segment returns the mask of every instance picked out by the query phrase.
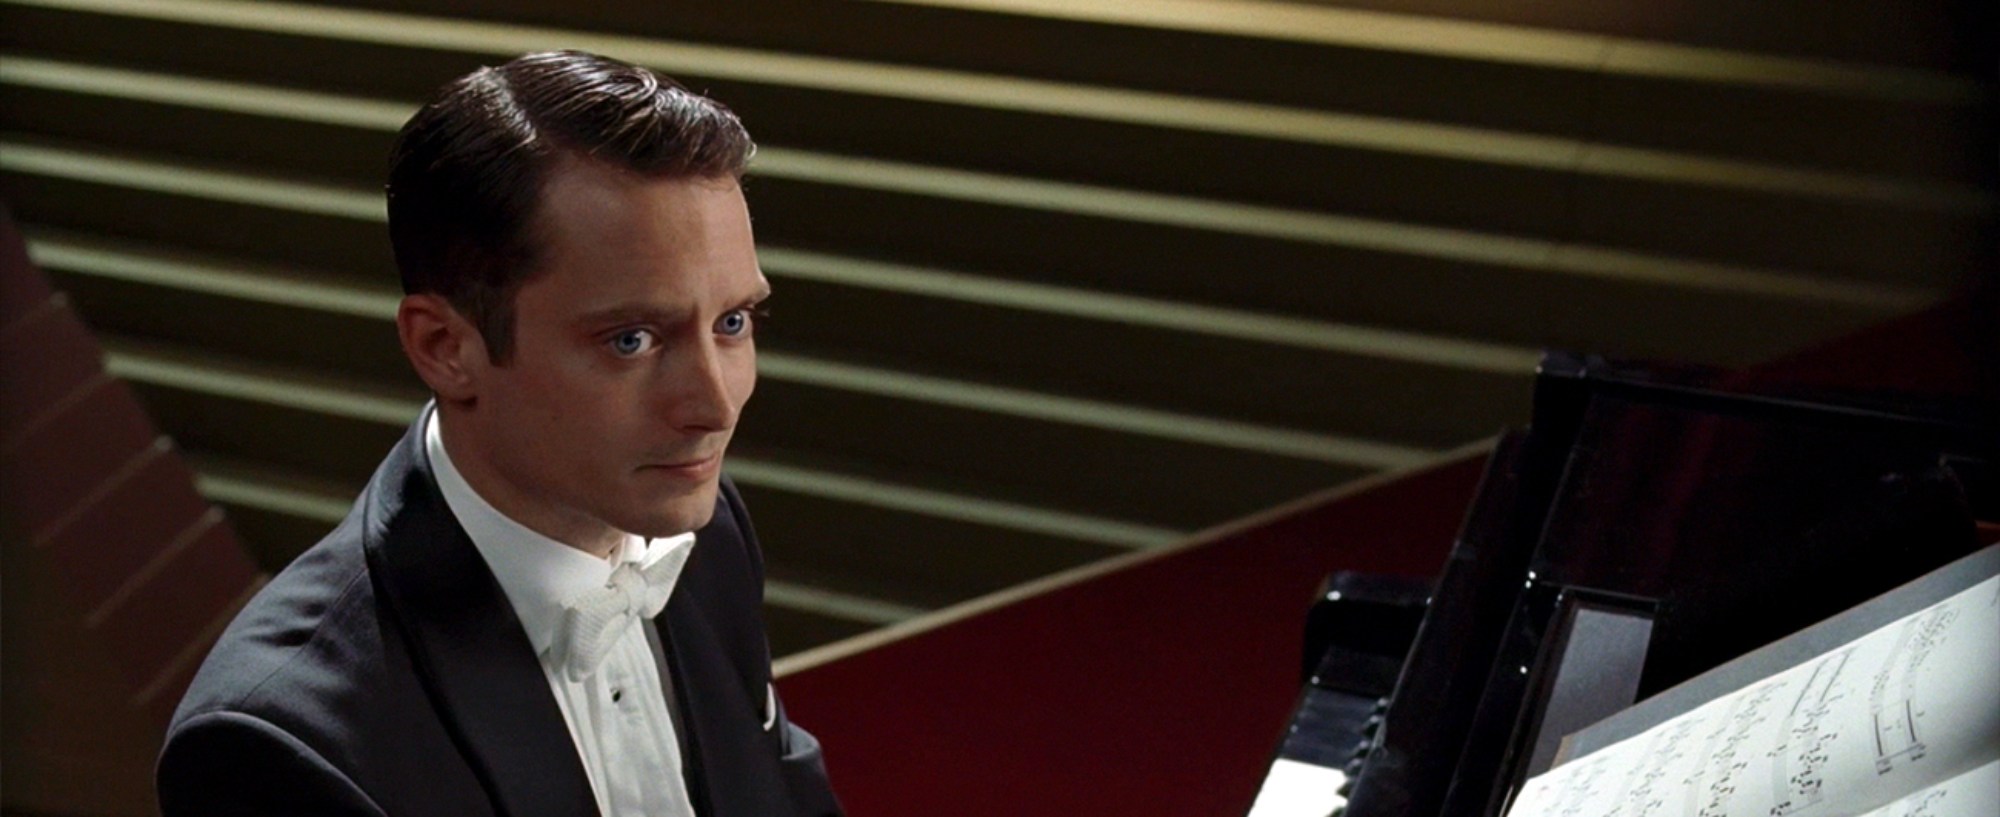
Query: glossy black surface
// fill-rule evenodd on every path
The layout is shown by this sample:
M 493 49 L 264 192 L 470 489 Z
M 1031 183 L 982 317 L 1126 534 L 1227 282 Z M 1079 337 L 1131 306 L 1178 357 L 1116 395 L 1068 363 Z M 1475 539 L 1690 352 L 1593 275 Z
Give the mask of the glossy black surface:
M 1656 370 L 1553 355 L 1542 365 L 1532 429 L 1507 438 L 1496 453 L 1385 712 L 1377 740 L 1358 767 L 1348 817 L 1498 815 L 1521 777 L 1547 685 L 1556 615 L 1565 592 L 1626 597 L 1656 614 L 1638 694 L 1649 695 L 1853 605 L 1976 549 L 1974 519 L 2000 519 L 1993 465 L 2000 462 L 2000 433 L 1965 406 L 1919 403 L 1890 395 L 1758 394 L 1732 384 L 1728 375 L 1689 369 Z

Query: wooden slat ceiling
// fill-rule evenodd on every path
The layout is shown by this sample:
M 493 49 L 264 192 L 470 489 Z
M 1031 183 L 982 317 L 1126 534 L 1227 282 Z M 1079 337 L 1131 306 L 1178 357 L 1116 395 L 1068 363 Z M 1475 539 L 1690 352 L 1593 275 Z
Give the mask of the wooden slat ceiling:
M 1090 561 L 1151 547 L 1318 488 L 1409 464 L 1524 419 L 1533 364 L 1544 347 L 1724 364 L 1750 362 L 1933 302 L 1972 260 L 1993 218 L 1986 85 L 1939 70 L 1311 4 L 1210 0 L 1139 4 L 1029 0 L 485 3 L 475 19 L 445 0 L 244 3 L 233 0 L 0 0 L 0 192 L 30 236 L 34 254 L 106 340 L 109 370 L 133 382 L 267 569 L 278 569 L 328 528 L 424 398 L 390 331 L 397 293 L 379 194 L 389 139 L 421 98 L 447 78 L 526 50 L 575 46 L 641 62 L 709 91 L 739 111 L 763 146 L 747 186 L 777 315 L 762 336 L 761 381 L 729 466 L 753 504 L 773 575 L 768 601 L 775 649 L 785 654 Z

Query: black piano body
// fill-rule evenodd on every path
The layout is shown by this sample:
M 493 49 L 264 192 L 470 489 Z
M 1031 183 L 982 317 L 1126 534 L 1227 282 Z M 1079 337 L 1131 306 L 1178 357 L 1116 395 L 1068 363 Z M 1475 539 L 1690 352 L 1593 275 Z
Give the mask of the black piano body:
M 1754 392 L 1731 386 L 1731 375 L 1702 370 L 1644 367 L 1559 354 L 1546 357 L 1538 375 L 1531 428 L 1501 438 L 1443 573 L 1430 588 L 1377 577 L 1335 575 L 1308 625 L 1305 693 L 1278 756 L 1346 769 L 1344 817 L 1487 817 L 1501 814 L 1527 775 L 1546 769 L 1561 735 L 1970 553 L 1981 544 L 1976 520 L 2000 520 L 2000 432 L 1969 406 L 1882 396 Z

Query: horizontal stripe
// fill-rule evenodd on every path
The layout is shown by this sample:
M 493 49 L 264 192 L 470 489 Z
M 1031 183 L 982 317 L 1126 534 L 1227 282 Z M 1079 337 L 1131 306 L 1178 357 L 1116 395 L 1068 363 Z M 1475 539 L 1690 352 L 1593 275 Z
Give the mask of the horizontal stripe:
M 958 494 L 732 455 L 725 468 L 739 483 L 962 522 L 1128 548 L 1154 547 L 1170 543 L 1182 534 L 1178 531 Z M 298 373 L 282 374 L 183 358 L 107 339 L 106 368 L 115 375 L 139 382 L 398 427 L 412 423 L 423 403 L 421 395 L 392 395 L 380 390 L 366 394 L 319 377 Z
M 1326 322 L 1281 315 L 1052 285 L 775 247 L 759 248 L 761 265 L 769 275 L 1124 324 L 1436 366 L 1470 369 L 1505 375 L 1531 374 L 1541 354 L 1531 348 L 1371 327 Z
M 15 5 L 100 13 L 255 31 L 501 56 L 564 47 L 612 54 L 665 69 L 722 78 L 948 100 L 982 90 L 970 104 L 1034 104 L 1032 94 L 1004 91 L 1074 87 L 1018 80 L 1000 80 L 980 89 L 976 74 L 649 39 L 585 31 L 282 2 L 234 2 L 230 0 L 4 0 Z M 1226 15 L 1266 36 L 1280 30 L 1325 44 L 1623 75 L 1754 86 L 1940 105 L 1973 106 L 1985 98 L 1977 82 L 1932 72 L 1885 66 L 1866 66 L 1505 25 L 1329 8 L 1275 17 L 1290 4 L 1209 0 L 1200 6 L 1182 1 L 1119 6 L 1191 9 L 1209 21 Z M 1061 0 L 1032 0 L 1043 15 L 1069 7 L 1068 17 L 1107 16 L 1111 0 L 1080 6 Z
M 952 379 L 942 378 L 795 355 L 763 352 L 759 361 L 759 373 L 781 380 L 999 414 L 1283 457 L 1374 469 L 1401 467 L 1430 458 L 1434 451 L 1350 437 L 1291 430 Z
M 888 625 L 911 619 L 924 614 L 926 609 L 786 581 L 766 579 L 764 601 L 772 606 L 876 625 Z
M 246 475 L 214 472 L 211 465 L 197 460 L 197 489 L 212 502 L 240 506 L 330 525 L 338 524 L 352 510 L 353 496 L 274 484 Z
M 138 71 L 12 55 L 0 61 L 0 83 L 22 87 L 250 115 L 278 119 L 393 133 L 418 109 L 416 104 L 252 83 L 191 77 L 158 72 Z
M 1719 292 L 1815 301 L 1889 311 L 1922 305 L 1937 294 L 1925 288 L 1834 279 L 1784 271 L 1683 259 L 1534 239 L 1061 182 L 798 151 L 762 150 L 753 172 L 821 183 L 1217 232 L 1414 256 L 1456 263 L 1504 266 L 1583 277 Z M 357 220 L 386 222 L 386 209 L 379 192 L 35 145 L 12 138 L 0 142 L 0 169 Z
M 1168 545 L 1185 535 L 1180 531 L 933 490 L 861 477 L 802 468 L 766 460 L 749 460 L 732 456 L 725 469 L 741 483 L 980 525 L 1131 549 L 1146 549 Z
M 870 0 L 877 2 L 1236 36 L 1481 61 L 1638 76 L 1760 86 L 1957 105 L 1975 104 L 1982 93 L 1973 81 L 1928 71 L 1781 56 L 1528 26 L 1270 0 L 1153 0 L 1140 4 L 1127 0 Z
M 262 265 L 244 265 L 109 248 L 91 241 L 74 238 L 56 238 L 30 230 L 28 244 L 31 257 L 39 267 L 113 280 L 387 322 L 394 320 L 403 294 L 393 286 L 367 287 L 355 282 Z
M 1651 284 L 1687 289 L 1815 301 L 1873 308 L 1905 308 L 1925 303 L 1937 294 L 1924 288 L 1844 280 L 1787 271 L 1709 262 L 1491 233 L 1380 220 L 858 158 L 772 149 L 759 154 L 758 172 L 830 184 L 1152 224 L 1426 258 L 1455 263 L 1512 267 L 1596 279 Z
M 9 140 L 0 142 L 0 170 L 116 187 L 367 222 L 386 223 L 386 204 L 381 193 L 351 187 L 330 185 L 66 149 Z
M 108 339 L 104 340 L 106 370 L 125 379 L 238 400 L 402 428 L 415 420 L 428 397 L 418 390 L 400 390 L 340 381 L 317 373 L 294 371 L 281 372 L 237 363 L 222 364 L 190 355 L 173 354 Z
M 1126 91 L 1099 91 L 1102 96 L 1046 113 L 1236 135 L 1613 177 L 1880 204 L 1949 213 L 1983 214 L 1995 210 L 1993 196 L 1978 188 L 1948 183 L 1814 170 L 1651 149 L 1589 143 L 1573 139 L 1423 122 Z M 252 84 L 11 56 L 0 62 L 0 83 L 395 133 L 417 107 L 413 104 Z M 1042 106 L 1063 96 L 1040 87 L 1019 95 Z

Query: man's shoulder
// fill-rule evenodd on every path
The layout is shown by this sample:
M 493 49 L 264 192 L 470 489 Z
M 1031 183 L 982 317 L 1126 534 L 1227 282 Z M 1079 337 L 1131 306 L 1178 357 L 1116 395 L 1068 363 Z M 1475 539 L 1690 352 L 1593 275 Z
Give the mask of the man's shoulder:
M 203 712 L 234 711 L 264 717 L 283 714 L 283 708 L 312 706 L 315 701 L 350 693 L 353 681 L 396 656 L 393 627 L 385 627 L 367 553 L 369 540 L 395 535 L 382 522 L 394 513 L 408 479 L 421 471 L 412 453 L 414 431 L 388 453 L 346 517 L 319 541 L 293 559 L 254 595 L 223 632 L 195 676 L 174 717 L 174 726 Z
M 292 561 L 256 593 L 225 630 L 198 671 L 173 719 L 175 725 L 203 712 L 234 711 L 283 720 L 285 708 L 316 705 L 350 692 L 372 665 L 380 665 L 385 652 L 379 614 L 360 538 L 346 523 Z
M 370 802 L 389 812 L 487 814 L 483 793 L 469 767 L 455 760 L 458 751 L 429 701 L 398 628 L 382 610 L 360 536 L 344 525 L 298 557 L 261 589 L 225 631 L 201 667 L 170 724 L 159 770 L 159 790 L 185 795 L 231 773 L 231 763 L 262 764 L 244 753 L 283 754 L 272 762 L 310 782 Z

